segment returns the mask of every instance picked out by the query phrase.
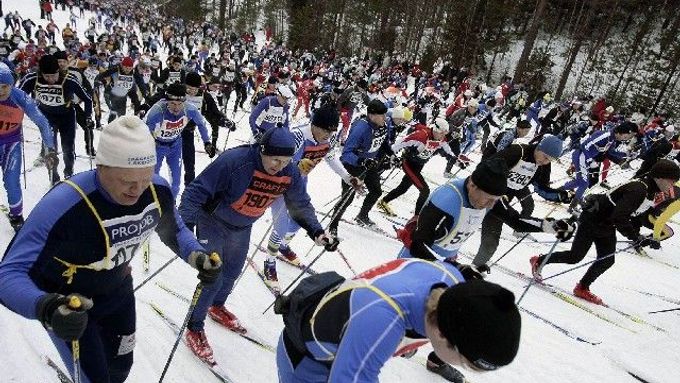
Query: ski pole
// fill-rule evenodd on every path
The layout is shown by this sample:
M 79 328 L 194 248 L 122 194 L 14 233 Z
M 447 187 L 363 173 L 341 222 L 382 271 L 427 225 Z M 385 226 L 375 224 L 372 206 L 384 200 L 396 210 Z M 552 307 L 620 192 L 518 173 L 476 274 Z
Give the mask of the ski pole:
M 624 252 L 634 247 L 635 247 L 635 242 L 629 246 L 622 249 L 616 251 L 612 253 L 585 263 L 571 268 L 566 270 L 542 279 L 544 281 L 567 273 L 572 271 L 586 266 L 593 263 L 613 256 L 620 252 Z
M 321 256 L 327 251 L 324 247 L 319 254 L 306 266 L 305 270 L 302 270 L 298 275 L 280 294 L 281 295 L 285 295 L 296 282 L 306 273 L 308 269 L 310 269 Z M 264 314 L 272 307 L 273 307 L 276 301 L 274 301 L 261 313 Z
M 138 290 L 157 275 L 178 258 L 175 256 L 170 259 L 156 271 L 148 277 L 132 290 L 135 292 Z
M 244 265 L 241 272 L 235 281 L 232 287 L 232 291 L 237 285 L 240 280 L 243 276 L 248 267 L 248 264 L 252 262 L 257 252 L 262 246 L 262 244 L 269 233 L 272 229 L 274 224 L 277 220 L 280 214 L 287 209 L 283 208 L 276 213 L 277 214 L 272 216 L 272 221 L 266 230 L 261 239 L 257 245 L 253 250 L 248 260 Z
M 26 167 L 25 148 L 25 139 L 22 131 L 22 156 L 23 168 L 24 188 L 25 189 L 27 188 L 26 173 Z
M 675 311 L 680 310 L 680 307 L 678 307 L 670 309 L 662 310 L 647 312 L 650 314 L 662 313 L 667 312 Z
M 338 248 L 337 251 L 341 258 L 347 266 L 349 269 L 356 277 L 357 273 L 353 268 L 346 257 L 345 256 Z
M 187 313 L 183 323 L 180 329 L 170 354 L 166 362 L 158 383 L 162 383 L 163 380 L 181 340 L 182 335 L 188 324 L 191 317 L 196 306 L 203 289 L 203 285 L 202 282 L 199 282 L 196 287 Z
M 147 239 L 142 246 L 143 250 L 143 268 L 145 273 L 148 273 L 149 269 L 150 261 L 150 239 Z
M 527 232 L 514 244 L 502 255 L 495 261 L 489 265 L 489 269 L 495 265 L 507 255 L 525 239 L 529 236 L 530 232 Z
M 554 252 L 555 249 L 557 245 L 560 241 L 559 239 L 556 239 L 551 248 L 549 252 L 544 258 L 539 267 L 539 270 L 542 269 Z M 535 280 L 536 279 L 532 278 L 527 286 L 518 300 L 516 304 L 519 306 L 519 304 L 528 291 L 530 287 L 534 284 Z M 547 279 L 546 277 L 544 280 Z
M 80 348 L 79 341 L 80 340 L 76 339 L 71 341 L 72 350 L 73 368 L 73 383 L 80 383 L 81 381 Z M 78 296 L 73 295 L 69 298 L 68 307 L 73 310 L 78 310 L 82 305 L 82 303 L 78 297 Z
M 226 139 L 224 144 L 223 149 L 222 151 L 224 152 L 226 150 L 231 129 L 228 129 Z

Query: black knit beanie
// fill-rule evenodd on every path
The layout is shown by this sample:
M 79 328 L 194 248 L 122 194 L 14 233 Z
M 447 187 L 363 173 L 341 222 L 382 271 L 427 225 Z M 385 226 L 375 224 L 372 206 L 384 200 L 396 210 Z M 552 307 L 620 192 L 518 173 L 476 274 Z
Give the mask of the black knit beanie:
M 676 181 L 680 178 L 680 167 L 674 162 L 670 160 L 666 159 L 659 159 L 652 167 L 648 175 L 652 178 L 670 179 Z
M 507 183 L 508 170 L 505 161 L 499 158 L 494 158 L 480 162 L 470 177 L 475 185 L 486 193 L 496 196 L 501 196 L 505 194 Z
M 312 125 L 316 126 L 323 129 L 331 131 L 336 131 L 339 123 L 339 115 L 336 108 L 325 106 L 318 109 L 313 113 L 311 121 Z
M 481 280 L 472 280 L 449 287 L 441 296 L 437 308 L 437 319 L 439 330 L 450 343 L 457 347 L 458 351 L 477 367 L 487 370 L 493 370 L 512 362 L 518 352 L 521 330 L 521 317 L 515 302 L 514 294 L 508 290 L 496 284 Z

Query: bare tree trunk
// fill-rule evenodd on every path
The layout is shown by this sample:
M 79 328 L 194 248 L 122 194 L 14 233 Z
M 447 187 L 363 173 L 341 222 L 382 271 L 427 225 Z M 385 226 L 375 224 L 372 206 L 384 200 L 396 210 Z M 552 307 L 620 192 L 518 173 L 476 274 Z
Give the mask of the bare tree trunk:
M 680 74 L 677 74 L 675 78 L 672 85 L 667 93 L 668 95 L 663 105 L 664 109 L 667 109 L 669 105 L 668 105 L 677 85 L 679 80 L 680 80 Z
M 621 72 L 618 79 L 613 91 L 613 98 L 615 98 L 621 85 L 626 72 L 634 57 L 636 57 L 644 37 L 647 35 L 654 20 L 657 14 L 650 8 L 648 8 L 646 14 L 647 15 L 645 19 L 641 24 L 635 36 L 631 45 L 630 53 L 628 54 L 627 59 Z
M 664 83 L 660 89 L 651 111 L 650 115 L 654 114 L 657 108 L 669 85 L 671 80 L 674 75 L 680 61 L 680 44 L 675 46 L 675 51 L 667 71 L 668 74 Z
M 538 5 L 532 17 L 526 36 L 523 50 L 515 68 L 514 81 L 516 82 L 521 80 L 536 39 L 543 14 L 547 4 L 547 0 L 539 0 Z
M 590 30 L 590 20 L 593 13 L 593 9 L 597 6 L 597 0 L 595 0 L 583 20 L 583 9 L 586 1 L 583 2 L 576 20 L 576 23 L 573 28 L 573 33 L 572 37 L 573 43 L 569 51 L 569 55 L 562 72 L 555 93 L 555 99 L 561 99 L 575 60 L 579 53 L 584 41 Z

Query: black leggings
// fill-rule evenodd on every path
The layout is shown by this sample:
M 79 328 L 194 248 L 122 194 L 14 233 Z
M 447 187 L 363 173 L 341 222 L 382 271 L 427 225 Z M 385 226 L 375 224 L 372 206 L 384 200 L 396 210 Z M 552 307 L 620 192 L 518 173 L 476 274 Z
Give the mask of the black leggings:
M 615 263 L 615 256 L 611 255 L 616 252 L 616 231 L 613 225 L 609 224 L 596 224 L 596 217 L 584 211 L 579 221 L 579 226 L 573 239 L 571 250 L 567 251 L 554 252 L 548 260 L 548 264 L 558 263 L 575 264 L 583 260 L 593 243 L 596 247 L 598 261 L 591 264 L 586 273 L 582 278 L 580 282 L 582 287 L 587 288 L 601 275 Z M 542 262 L 546 254 L 540 257 L 539 261 Z M 607 258 L 600 259 L 607 256 Z
M 356 177 L 363 178 L 364 184 L 368 192 L 365 198 L 358 216 L 367 216 L 370 210 L 380 197 L 382 193 L 380 179 L 380 172 L 376 169 L 366 171 L 361 167 L 343 164 L 347 170 L 349 174 Z M 342 181 L 342 193 L 341 198 L 335 206 L 332 214 L 334 218 L 328 227 L 337 228 L 339 222 L 348 206 L 350 205 L 354 198 L 355 192 L 351 190 L 351 186 Z
M 388 193 L 383 199 L 385 202 L 389 202 L 402 195 L 413 185 L 419 190 L 419 195 L 415 207 L 415 214 L 418 214 L 428 197 L 430 192 L 429 186 L 428 186 L 421 173 L 421 172 L 425 164 L 407 160 L 402 160 L 402 168 L 404 172 L 404 175 L 399 185 Z

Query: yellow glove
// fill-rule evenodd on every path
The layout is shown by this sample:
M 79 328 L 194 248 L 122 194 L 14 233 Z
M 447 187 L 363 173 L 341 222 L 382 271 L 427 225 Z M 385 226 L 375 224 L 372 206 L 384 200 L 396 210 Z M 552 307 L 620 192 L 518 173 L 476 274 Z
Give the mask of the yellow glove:
M 315 166 L 316 164 L 314 161 L 308 158 L 302 158 L 298 163 L 298 167 L 300 171 L 300 173 L 304 176 L 308 175 Z

